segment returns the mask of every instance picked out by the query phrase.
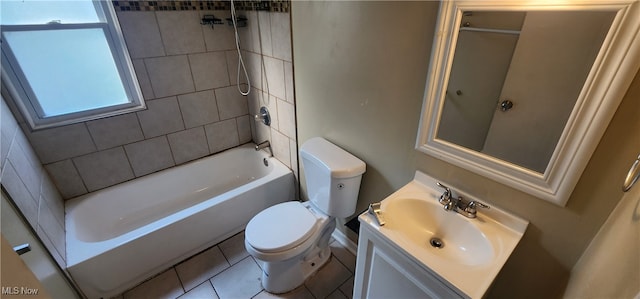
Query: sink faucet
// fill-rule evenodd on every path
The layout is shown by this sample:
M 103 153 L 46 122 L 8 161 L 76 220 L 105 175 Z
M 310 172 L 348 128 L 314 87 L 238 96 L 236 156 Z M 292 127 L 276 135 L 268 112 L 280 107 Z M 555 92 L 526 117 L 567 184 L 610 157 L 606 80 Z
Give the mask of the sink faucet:
M 273 156 L 273 152 L 270 145 L 270 143 L 267 139 L 267 141 L 262 142 L 258 144 L 255 146 L 255 150 L 258 151 L 265 148 L 269 148 L 270 155 Z
M 438 187 L 442 188 L 445 190 L 438 200 L 443 206 L 446 211 L 454 211 L 466 217 L 471 218 L 477 218 L 477 207 L 489 209 L 490 207 L 487 205 L 474 200 L 469 201 L 465 200 L 462 196 L 454 197 L 450 188 L 444 185 L 439 182 L 437 182 Z
M 451 202 L 451 189 L 448 187 L 444 185 L 439 182 L 437 182 L 437 185 L 442 188 L 445 189 L 444 193 L 439 197 L 439 203 L 445 205 L 445 209 L 447 209 L 446 206 L 447 205 Z

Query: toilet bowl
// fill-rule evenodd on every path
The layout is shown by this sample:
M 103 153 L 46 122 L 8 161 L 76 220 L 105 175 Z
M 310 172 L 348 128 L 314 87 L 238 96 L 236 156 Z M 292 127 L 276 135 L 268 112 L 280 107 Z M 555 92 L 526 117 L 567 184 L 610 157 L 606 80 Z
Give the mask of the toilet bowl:
M 245 232 L 245 246 L 248 252 L 260 263 L 263 270 L 262 284 L 266 291 L 273 293 L 283 293 L 294 289 L 305 281 L 318 268 L 325 264 L 330 257 L 329 240 L 335 227 L 335 218 L 319 213 L 307 202 L 304 203 L 293 201 L 279 204 L 263 211 L 250 221 Z M 282 232 L 277 234 L 272 232 Z
M 261 282 L 265 290 L 272 293 L 285 293 L 296 288 L 328 261 L 331 254 L 329 244 L 330 237 L 336 226 L 335 218 L 348 216 L 354 213 L 362 174 L 365 172 L 365 164 L 359 159 L 324 139 L 316 137 L 305 142 L 300 150 L 302 165 L 305 170 L 308 202 L 299 202 L 295 201 L 282 203 L 263 210 L 250 220 L 245 230 L 245 248 L 258 261 L 263 271 Z

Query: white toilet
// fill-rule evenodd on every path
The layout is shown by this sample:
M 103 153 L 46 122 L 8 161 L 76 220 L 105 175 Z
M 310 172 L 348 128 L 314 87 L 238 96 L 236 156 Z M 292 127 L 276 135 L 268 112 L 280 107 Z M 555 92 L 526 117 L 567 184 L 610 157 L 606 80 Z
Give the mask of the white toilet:
M 335 227 L 335 217 L 346 217 L 352 215 L 355 210 L 361 179 L 366 167 L 364 162 L 333 144 L 322 138 L 316 137 L 305 142 L 300 149 L 300 155 L 306 178 L 306 184 L 309 201 L 303 203 L 296 201 L 282 203 L 263 210 L 250 220 L 245 231 L 245 248 L 261 265 L 263 271 L 262 284 L 266 291 L 273 293 L 282 293 L 290 291 L 303 284 L 307 278 L 328 261 L 330 254 L 329 239 Z

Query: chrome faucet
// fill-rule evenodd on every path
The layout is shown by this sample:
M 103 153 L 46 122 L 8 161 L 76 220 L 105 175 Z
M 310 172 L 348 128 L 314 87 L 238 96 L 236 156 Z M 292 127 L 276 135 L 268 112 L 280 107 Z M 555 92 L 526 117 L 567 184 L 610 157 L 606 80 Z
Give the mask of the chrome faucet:
M 444 209 L 447 211 L 454 211 L 466 217 L 471 218 L 477 218 L 477 207 L 489 209 L 490 207 L 487 205 L 474 200 L 468 201 L 464 200 L 462 196 L 454 197 L 450 188 L 444 185 L 437 181 L 437 185 L 445 190 L 438 200 L 440 204 L 442 204 Z
M 255 146 L 255 150 L 258 151 L 265 148 L 269 148 L 270 156 L 273 156 L 273 152 L 270 145 L 270 143 L 267 139 L 267 141 L 262 142 L 258 144 Z
M 453 210 L 455 206 L 454 201 L 456 200 L 452 200 L 452 192 L 450 188 L 444 185 L 437 181 L 437 185 L 445 190 L 443 194 L 439 197 L 439 203 L 443 204 L 445 210 L 449 211 Z

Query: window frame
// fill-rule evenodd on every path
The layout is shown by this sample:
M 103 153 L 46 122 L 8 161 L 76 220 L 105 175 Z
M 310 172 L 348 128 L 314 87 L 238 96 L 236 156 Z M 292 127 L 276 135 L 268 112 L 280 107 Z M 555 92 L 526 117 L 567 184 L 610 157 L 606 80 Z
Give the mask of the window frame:
M 99 22 L 91 23 L 61 24 L 56 23 L 19 25 L 1 25 L 2 31 L 1 41 L 2 52 L 1 63 L 2 89 L 7 92 L 33 130 L 55 127 L 128 113 L 146 109 L 146 105 L 137 78 L 115 11 L 110 1 L 92 1 L 99 17 Z M 4 32 L 44 30 L 64 30 L 66 29 L 102 29 L 104 33 L 126 94 L 129 102 L 125 103 L 53 116 L 45 117 L 43 111 L 35 94 L 28 83 L 28 79 L 20 68 L 14 55 L 4 37 Z

